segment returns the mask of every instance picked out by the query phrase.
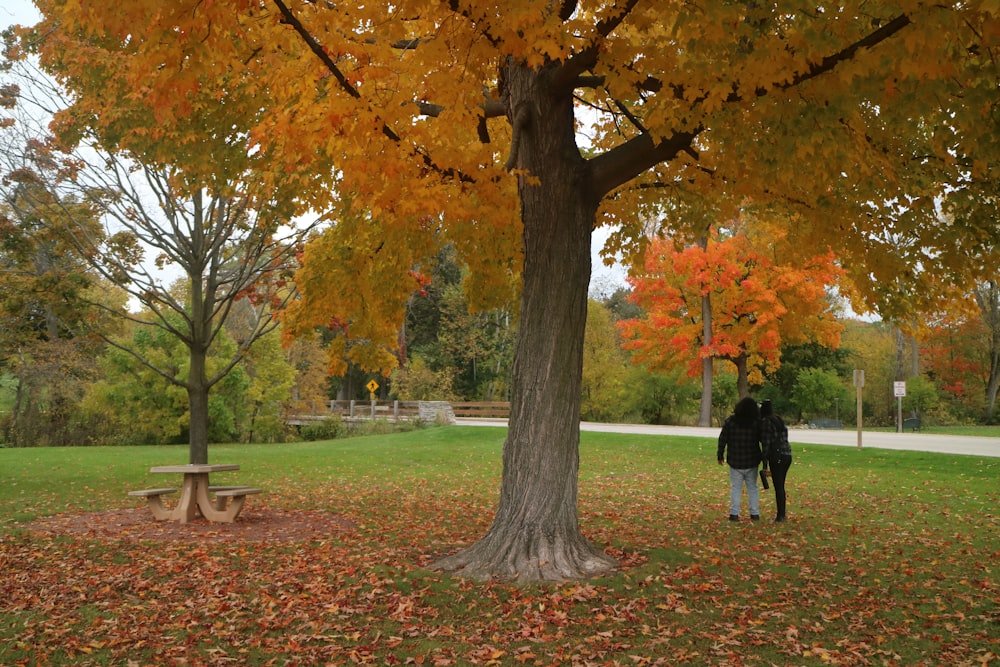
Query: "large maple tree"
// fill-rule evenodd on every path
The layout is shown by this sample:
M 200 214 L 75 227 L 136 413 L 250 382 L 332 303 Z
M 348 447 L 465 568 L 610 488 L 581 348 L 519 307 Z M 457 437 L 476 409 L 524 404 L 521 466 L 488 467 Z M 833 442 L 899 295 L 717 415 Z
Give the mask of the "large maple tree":
M 999 30 L 996 3 L 850 2 L 804 6 L 795 2 L 539 1 L 407 0 L 350 4 L 296 0 L 177 1 L 121 0 L 113 8 L 60 0 L 39 0 L 43 54 L 71 53 L 80 72 L 104 51 L 129 54 L 115 62 L 125 98 L 145 105 L 163 127 L 189 116 L 205 90 L 217 93 L 219 107 L 254 108 L 247 148 L 268 157 L 259 179 L 299 177 L 303 204 L 325 210 L 347 202 L 367 213 L 341 219 L 343 245 L 380 261 L 385 278 L 411 270 L 407 258 L 451 241 L 475 270 L 483 293 L 506 290 L 508 270 L 521 270 L 520 324 L 512 377 L 511 412 L 498 509 L 487 535 L 438 565 L 471 576 L 529 580 L 583 577 L 608 571 L 616 563 L 582 536 L 577 515 L 580 380 L 593 228 L 599 224 L 619 224 L 609 249 L 637 250 L 644 218 L 668 196 L 693 191 L 780 200 L 795 208 L 802 242 L 848 248 L 859 258 L 872 239 L 888 244 L 894 224 L 920 230 L 937 170 L 995 163 L 994 155 L 977 155 L 975 119 L 995 112 L 996 54 Z M 337 292 L 352 289 L 335 264 L 304 286 L 337 303 Z M 117 98 L 93 94 L 77 99 L 102 123 L 116 120 Z M 859 272 L 877 279 L 907 257 L 882 255 Z M 889 202 L 906 195 L 907 215 L 882 215 Z M 914 155 L 909 138 L 917 133 L 936 155 Z M 237 74 L 240 96 L 228 93 Z

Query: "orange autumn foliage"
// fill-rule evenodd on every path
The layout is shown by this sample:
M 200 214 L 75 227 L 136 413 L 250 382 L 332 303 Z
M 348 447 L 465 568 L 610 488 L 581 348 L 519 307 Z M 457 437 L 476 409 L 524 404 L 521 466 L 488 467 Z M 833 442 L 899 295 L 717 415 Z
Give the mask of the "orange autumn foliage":
M 758 247 L 743 233 L 725 238 L 712 238 L 703 249 L 698 245 L 677 248 L 672 240 L 656 239 L 648 248 L 643 269 L 628 280 L 634 289 L 629 299 L 645 310 L 645 316 L 619 322 L 626 349 L 632 351 L 634 361 L 657 371 L 684 367 L 691 378 L 700 374 L 704 357 L 735 361 L 746 358 L 751 383 L 760 384 L 764 373 L 780 366 L 781 347 L 812 341 L 832 347 L 838 346 L 841 327 L 836 321 L 826 294 L 843 274 L 830 251 L 793 261 L 779 261 L 773 247 Z M 701 303 L 704 297 L 711 299 L 712 339 L 710 345 L 704 345 Z

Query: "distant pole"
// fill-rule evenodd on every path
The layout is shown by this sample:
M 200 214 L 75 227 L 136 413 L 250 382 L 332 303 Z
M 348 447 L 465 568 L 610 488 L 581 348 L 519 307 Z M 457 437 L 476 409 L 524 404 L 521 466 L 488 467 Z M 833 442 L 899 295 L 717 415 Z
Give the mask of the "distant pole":
M 902 426 L 902 399 L 906 394 L 906 381 L 896 381 L 894 384 L 894 394 L 897 399 L 897 432 L 901 433 L 903 429 Z
M 859 450 L 862 449 L 862 432 L 863 414 L 862 391 L 864 384 L 864 370 L 854 369 L 854 385 L 856 389 L 857 401 L 857 407 L 856 411 L 857 417 L 857 446 Z

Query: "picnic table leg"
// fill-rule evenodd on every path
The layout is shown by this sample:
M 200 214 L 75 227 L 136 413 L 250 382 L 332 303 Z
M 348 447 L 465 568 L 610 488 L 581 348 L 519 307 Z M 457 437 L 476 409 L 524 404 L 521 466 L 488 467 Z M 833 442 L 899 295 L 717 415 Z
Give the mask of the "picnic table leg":
M 170 519 L 173 515 L 173 511 L 164 506 L 161 495 L 157 495 L 153 496 L 147 496 L 147 505 L 156 521 L 162 521 Z
M 181 495 L 178 504 L 173 513 L 172 517 L 182 523 L 187 523 L 196 518 L 198 509 L 197 500 L 197 496 L 200 488 L 205 487 L 207 491 L 207 474 L 191 473 L 185 473 Z M 201 478 L 204 478 L 203 483 Z
M 231 502 L 226 506 L 225 498 L 217 498 L 214 503 L 209 494 L 209 486 L 206 474 L 204 483 L 199 485 L 197 491 L 197 506 L 203 517 L 214 522 L 233 522 L 241 511 L 245 500 L 245 496 L 239 496 L 233 497 Z
M 246 499 L 245 495 L 231 497 L 228 507 L 224 510 L 227 518 L 223 521 L 232 522 L 238 517 L 242 510 Z

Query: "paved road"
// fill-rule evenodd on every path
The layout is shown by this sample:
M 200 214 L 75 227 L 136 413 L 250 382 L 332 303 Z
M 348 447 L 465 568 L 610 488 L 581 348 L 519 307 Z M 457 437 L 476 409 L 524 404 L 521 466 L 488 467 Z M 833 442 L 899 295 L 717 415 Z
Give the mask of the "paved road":
M 862 433 L 861 442 L 863 448 L 871 448 L 922 451 L 990 457 L 1000 457 L 1000 438 L 956 436 L 920 433 L 900 433 L 867 431 Z M 581 431 L 631 433 L 653 435 L 681 435 L 717 439 L 720 429 L 716 427 L 705 428 L 699 427 L 663 426 L 582 422 Z M 802 429 L 789 429 L 789 440 L 794 444 L 817 444 L 858 447 L 858 431 L 846 430 Z M 505 420 L 469 419 L 457 419 L 463 425 L 488 426 L 506 426 Z

